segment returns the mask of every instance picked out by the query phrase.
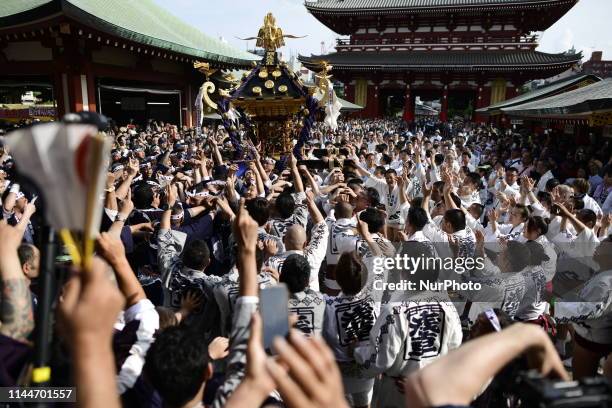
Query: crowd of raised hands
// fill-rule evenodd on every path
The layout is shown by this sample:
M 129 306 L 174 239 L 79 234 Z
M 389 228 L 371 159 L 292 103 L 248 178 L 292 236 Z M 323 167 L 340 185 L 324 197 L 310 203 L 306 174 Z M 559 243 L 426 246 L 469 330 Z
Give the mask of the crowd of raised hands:
M 109 233 L 102 233 L 97 242 L 98 254 L 88 270 L 72 269 L 71 276 L 63 286 L 57 309 L 58 324 L 72 355 L 74 383 L 77 388 L 79 406 L 88 407 L 112 407 L 121 405 L 117 389 L 112 340 L 117 318 L 121 311 L 143 299 L 145 295 L 129 266 L 121 240 Z M 258 311 L 250 316 L 245 368 L 241 382 L 225 402 L 224 407 L 260 407 L 274 391 L 281 395 L 285 407 L 347 407 L 340 373 L 334 355 L 321 336 L 308 337 L 292 328 L 287 338 L 278 337 L 274 341 L 275 356 L 270 356 L 263 350 L 262 321 Z M 560 380 L 569 378 L 552 344 L 543 331 L 533 325 L 515 324 L 509 329 L 474 340 L 402 381 L 408 406 L 425 407 L 452 404 L 468 404 L 483 384 L 513 358 L 526 353 L 531 367 Z M 30 301 L 25 289 L 18 289 L 18 281 L 24 280 L 16 253 L 23 236 L 23 228 L 18 225 L 13 227 L 0 220 L 0 269 L 3 288 L 1 334 L 15 338 L 26 338 L 33 327 L 31 309 L 26 303 Z M 246 212 L 243 199 L 233 223 L 234 232 L 239 246 L 240 297 L 257 296 L 257 269 L 255 255 L 258 238 L 258 223 Z M 230 345 L 226 339 L 220 337 L 213 340 L 207 348 L 213 361 L 227 356 Z M 19 328 L 11 327 L 10 309 L 21 310 Z M 463 375 L 466 366 L 471 368 L 472 376 Z M 440 378 L 445 378 L 446 387 L 439 388 Z M 487 356 L 480 352 L 487 349 Z
M 562 158 L 565 151 L 546 135 L 538 146 L 529 136 L 470 126 L 444 136 L 412 129 L 397 121 L 343 121 L 335 134 L 315 125 L 312 138 L 302 149 L 277 161 L 260 153 L 262 145 L 243 138 L 245 157 L 234 160 L 235 149 L 224 130 L 206 127 L 202 137 L 166 124 L 141 131 L 115 129 L 112 156 L 104 190 L 104 215 L 93 264 L 88 269 L 71 268 L 66 280 L 60 282 L 53 335 L 70 364 L 71 376 L 61 380 L 76 384 L 79 404 L 85 406 L 257 407 L 272 404 L 291 407 L 398 406 L 422 407 L 471 404 L 506 365 L 522 355 L 530 367 L 551 378 L 570 379 L 560 357 L 570 358 L 574 379 L 595 375 L 602 366 L 608 376 L 612 298 L 612 264 L 610 248 L 612 157 L 603 163 L 600 156 L 611 153 L 608 145 L 585 160 Z M 0 223 L 0 343 L 22 350 L 6 367 L 5 385 L 25 384 L 32 354 L 37 298 L 33 285 L 40 269 L 36 200 L 26 187 L 20 188 L 8 150 L 3 150 L 0 176 L 3 211 Z M 374 267 L 378 258 L 405 254 L 443 259 L 482 258 L 484 266 L 417 271 L 416 276 L 427 281 L 450 276 L 459 283 L 478 282 L 484 291 L 454 290 L 397 298 L 374 289 L 373 281 L 393 282 L 405 276 L 390 267 L 381 272 Z M 260 290 L 281 283 L 288 287 L 291 328 L 287 336 L 274 339 L 272 353 L 263 348 L 263 322 L 258 310 Z M 560 351 L 570 332 L 574 354 Z M 552 316 L 559 323 L 550 331 Z M 0 363 L 10 359 L 0 352 Z

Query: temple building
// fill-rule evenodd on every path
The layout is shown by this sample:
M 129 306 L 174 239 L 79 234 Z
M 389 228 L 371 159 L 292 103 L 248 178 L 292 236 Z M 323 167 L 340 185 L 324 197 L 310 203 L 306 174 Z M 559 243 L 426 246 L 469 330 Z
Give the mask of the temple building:
M 247 68 L 260 57 L 237 49 L 219 40 L 210 37 L 166 11 L 151 0 L 2 0 L 0 4 L 0 121 L 18 121 L 24 119 L 56 119 L 68 112 L 84 110 L 101 112 L 122 125 L 129 120 L 142 123 L 151 118 L 177 124 L 190 126 L 194 124 L 194 101 L 204 77 L 193 66 L 195 61 L 207 63 L 214 69 L 230 69 Z
M 550 54 L 536 51 L 538 44 L 537 32 L 546 30 L 571 9 L 579 0 L 319 0 L 305 3 L 306 7 L 315 18 L 337 33 L 346 37 L 337 39 L 336 52 L 324 55 L 299 56 L 302 63 L 314 71 L 321 60 L 333 65 L 332 75 L 345 85 L 345 98 L 365 107 L 358 115 L 364 117 L 399 116 L 410 122 L 415 119 L 415 97 L 419 96 L 422 100 L 439 100 L 441 105 L 439 117 L 443 122 L 456 116 L 481 121 L 487 120 L 477 110 L 516 96 L 519 89 L 526 81 L 554 76 L 581 62 L 582 54 Z

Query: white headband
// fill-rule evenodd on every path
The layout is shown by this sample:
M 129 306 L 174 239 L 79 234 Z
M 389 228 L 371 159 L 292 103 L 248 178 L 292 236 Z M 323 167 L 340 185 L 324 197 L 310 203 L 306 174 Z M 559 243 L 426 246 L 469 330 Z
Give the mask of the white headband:
M 184 214 L 183 210 L 175 215 L 171 215 L 171 220 L 176 221 L 181 220 L 183 218 Z

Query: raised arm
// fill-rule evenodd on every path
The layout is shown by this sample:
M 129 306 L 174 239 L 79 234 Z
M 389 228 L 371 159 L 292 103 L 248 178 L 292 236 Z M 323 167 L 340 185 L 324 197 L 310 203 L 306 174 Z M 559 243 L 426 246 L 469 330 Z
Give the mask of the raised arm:
M 131 199 L 131 190 L 128 190 L 127 194 L 124 198 L 120 205 L 119 211 L 108 232 L 117 237 L 121 235 L 122 230 L 134 207 L 134 205 Z
M 110 264 L 114 271 L 117 280 L 118 286 L 126 301 L 126 307 L 129 307 L 146 298 L 146 295 L 134 272 L 129 264 L 125 254 L 125 250 L 122 241 L 108 233 L 102 233 L 97 240 L 97 244 L 100 255 Z
M 120 200 L 123 200 L 127 194 L 134 179 L 139 171 L 139 164 L 138 160 L 134 159 L 130 159 L 127 170 L 128 174 L 127 178 L 122 182 L 115 192 L 116 198 Z
M 304 192 L 304 186 L 297 167 L 297 161 L 292 152 L 289 157 L 289 165 L 293 180 L 295 191 L 297 193 Z
M 234 235 L 239 247 L 238 256 L 238 269 L 240 277 L 240 296 L 258 296 L 257 273 L 257 269 L 255 256 L 257 241 L 257 224 L 249 214 L 245 207 L 244 200 L 241 200 L 239 209 L 234 224 Z
M 359 161 L 359 160 L 356 156 L 352 158 L 355 165 L 355 168 L 359 176 L 364 176 L 362 177 L 369 176 L 370 176 L 370 173 L 363 167 Z
M 105 190 L 105 208 L 111 210 L 117 210 L 117 201 L 115 191 L 116 189 L 114 184 L 115 182 L 115 178 L 114 173 L 108 171 L 107 175 L 105 187 L 104 192 Z
M 10 188 L 8 193 L 4 200 L 3 205 L 3 211 L 6 213 L 11 214 L 13 211 L 14 207 L 16 203 L 16 198 L 17 194 L 20 190 L 20 185 L 15 183 L 13 183 Z
M 80 407 L 89 408 L 117 408 L 121 407 L 117 387 L 115 362 L 112 347 L 113 326 L 124 304 L 123 298 L 116 287 L 111 283 L 107 276 L 105 263 L 95 258 L 91 270 L 78 273 L 66 284 L 61 303 L 58 308 L 66 335 L 70 337 L 68 344 L 71 346 L 73 367 L 78 402 Z
M 256 170 L 259 174 L 261 178 L 264 185 L 266 185 L 270 180 L 261 163 L 261 157 L 259 153 L 250 140 L 249 138 L 248 141 L 254 156 L 254 161 Z
M 243 395 L 258 389 L 257 382 L 252 376 L 245 378 L 245 370 L 244 361 L 247 356 L 247 344 L 251 331 L 249 325 L 252 315 L 256 311 L 258 300 L 258 289 L 257 278 L 258 272 L 256 262 L 256 251 L 258 232 L 258 225 L 245 208 L 243 198 L 240 203 L 240 207 L 233 226 L 233 233 L 238 245 L 238 253 L 237 266 L 239 274 L 239 296 L 236 301 L 233 318 L 229 354 L 227 358 L 227 366 L 225 380 L 218 390 L 212 405 L 215 408 L 225 407 L 228 400 L 235 392 L 239 392 L 233 399 L 233 403 L 228 406 L 245 406 L 244 402 L 233 405 L 237 399 L 241 400 Z M 260 399 L 264 399 L 268 392 L 259 390 L 262 394 L 258 393 Z M 249 399 L 250 404 L 253 399 L 253 395 Z
M 313 192 L 316 196 L 320 196 L 320 190 L 314 178 L 306 166 L 302 165 L 303 166 L 299 166 L 299 169 L 303 175 L 307 178 L 309 184 Z
M 444 199 L 445 203 L 446 209 L 459 209 L 459 207 L 457 206 L 452 198 L 451 194 L 452 190 L 452 184 L 448 181 L 445 180 L 443 190 Z
M 256 166 L 253 161 L 252 161 L 248 163 L 249 170 L 250 169 L 251 169 L 255 177 L 255 181 L 258 194 L 259 195 L 263 194 L 265 191 L 265 187 L 261 177 L 258 171 Z
M 317 206 L 314 200 L 314 193 L 310 191 L 307 195 L 306 202 L 310 216 L 314 225 L 318 224 L 324 221 L 324 218 Z
M 511 361 L 526 352 L 531 366 L 546 376 L 570 380 L 554 346 L 542 329 L 534 325 L 517 323 L 502 331 L 481 337 L 468 342 L 408 377 L 405 383 L 405 391 L 407 406 L 418 408 L 447 405 L 468 405 L 490 380 L 494 376 Z M 440 387 L 440 378 L 445 378 L 444 387 Z M 466 368 L 472 374 L 464 375 Z M 481 353 L 484 348 L 488 353 Z
M 368 225 L 363 221 L 360 218 L 357 222 L 357 229 L 360 234 L 364 240 L 368 245 L 371 251 L 374 256 L 382 256 L 382 251 L 378 245 L 373 239 L 369 231 Z
M 209 138 L 208 141 L 209 141 L 212 152 L 213 160 L 219 165 L 223 164 L 223 162 L 221 154 L 219 150 L 216 142 L 213 138 Z
M 17 252 L 23 237 L 24 228 L 14 227 L 7 224 L 5 220 L 0 220 L 0 266 L 0 333 L 17 341 L 26 342 L 34 327 L 34 322 L 31 297 L 28 280 L 23 273 Z
M 409 184 L 408 175 L 404 173 L 406 172 L 402 172 L 402 175 L 397 177 L 396 179 L 398 186 L 399 190 L 399 194 L 400 204 L 403 204 L 409 201 L 408 197 L 406 193 L 406 186 Z
M 578 235 L 583 231 L 589 227 L 584 224 L 568 209 L 561 203 L 557 201 L 554 205 L 558 207 L 564 220 L 569 221 L 574 227 Z
M 428 188 L 426 183 L 423 183 L 422 187 L 423 195 L 423 199 L 421 203 L 421 207 L 427 212 L 428 216 L 430 212 L 429 206 L 430 198 L 432 194 L 433 186 L 430 188 Z
M 167 207 L 162 215 L 160 222 L 160 230 L 171 230 L 171 217 L 172 207 L 176 204 L 177 195 L 176 188 L 172 185 L 166 185 L 166 195 Z

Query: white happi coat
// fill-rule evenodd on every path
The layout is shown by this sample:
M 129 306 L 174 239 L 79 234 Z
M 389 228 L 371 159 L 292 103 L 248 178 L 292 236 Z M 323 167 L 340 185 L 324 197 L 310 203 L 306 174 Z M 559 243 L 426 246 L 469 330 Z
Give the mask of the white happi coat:
M 585 339 L 595 343 L 604 344 L 612 344 L 612 270 L 609 270 L 595 274 L 584 286 L 581 290 L 577 301 L 572 301 L 558 300 L 555 304 L 555 319 L 561 323 L 572 322 L 576 333 Z
M 385 303 L 370 333 L 368 343 L 355 348 L 354 356 L 356 360 L 364 369 L 364 373 L 373 377 L 382 372 L 383 376 L 377 394 L 377 400 L 371 405 L 379 407 L 400 407 L 405 405 L 405 396 L 398 391 L 394 377 L 401 377 L 424 367 L 441 356 L 460 346 L 462 339 L 460 318 L 455 307 L 448 298 L 444 299 L 441 295 L 432 293 L 421 293 L 409 301 Z

